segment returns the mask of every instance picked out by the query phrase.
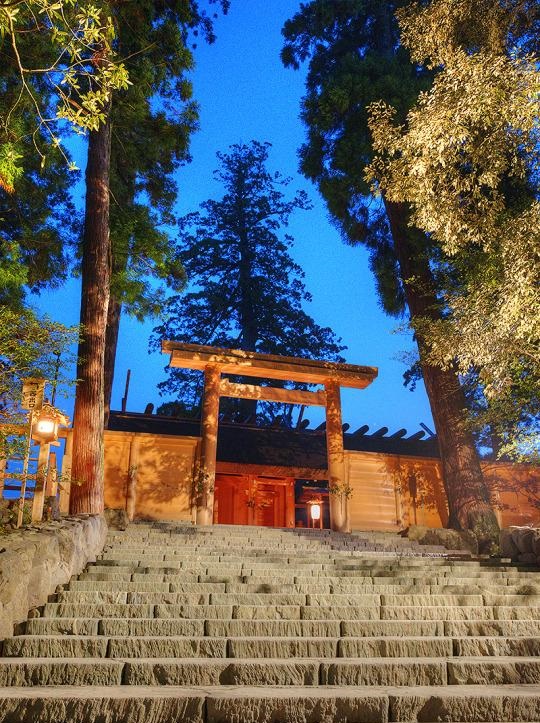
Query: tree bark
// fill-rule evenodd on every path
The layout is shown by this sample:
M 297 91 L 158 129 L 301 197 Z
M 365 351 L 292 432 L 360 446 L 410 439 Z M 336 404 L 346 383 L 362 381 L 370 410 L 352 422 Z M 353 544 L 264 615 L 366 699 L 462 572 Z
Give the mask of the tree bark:
M 449 509 L 448 527 L 473 530 L 481 542 L 489 543 L 498 531 L 497 519 L 490 503 L 490 494 L 484 480 L 476 447 L 471 433 L 466 424 L 466 403 L 463 391 L 456 373 L 451 370 L 444 370 L 425 362 L 425 340 L 417 333 L 417 338 L 424 381 L 432 412 L 438 439 L 444 483 Z M 427 255 L 421 255 L 412 238 L 408 220 L 407 205 L 384 200 L 411 318 L 440 319 L 440 305 L 434 290 L 435 286 Z
M 107 429 L 108 420 L 111 406 L 112 389 L 114 378 L 116 354 L 117 350 L 122 305 L 112 294 L 109 299 L 107 315 L 104 363 L 104 425 Z
M 103 440 L 104 418 L 104 373 L 105 337 L 110 286 L 109 181 L 111 130 L 108 108 L 105 120 L 98 130 L 90 132 L 86 173 L 86 199 L 82 257 L 81 339 L 78 350 L 77 373 L 78 382 L 75 402 L 72 477 L 70 508 L 72 514 L 83 513 L 100 514 L 104 508 L 103 485 L 104 459 Z

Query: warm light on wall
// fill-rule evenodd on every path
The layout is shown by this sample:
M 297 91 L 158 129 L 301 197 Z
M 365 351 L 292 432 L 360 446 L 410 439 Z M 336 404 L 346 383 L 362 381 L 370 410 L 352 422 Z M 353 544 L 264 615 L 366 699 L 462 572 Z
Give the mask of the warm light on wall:
M 321 515 L 321 506 L 318 504 L 311 504 L 310 507 L 310 512 L 312 520 L 317 521 L 320 519 Z

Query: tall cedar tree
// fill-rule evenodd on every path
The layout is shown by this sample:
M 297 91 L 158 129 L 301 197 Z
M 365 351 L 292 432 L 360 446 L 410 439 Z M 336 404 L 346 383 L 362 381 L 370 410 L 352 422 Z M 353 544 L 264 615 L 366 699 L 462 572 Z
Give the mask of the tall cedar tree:
M 289 235 L 280 232 L 296 209 L 310 209 L 310 204 L 305 193 L 300 191 L 288 201 L 282 191 L 291 181 L 266 169 L 270 144 L 253 141 L 249 144 L 235 144 L 225 153 L 217 153 L 220 165 L 214 176 L 224 185 L 225 193 L 220 200 L 208 200 L 201 204 L 202 211 L 190 214 L 180 220 L 180 257 L 192 286 L 188 294 L 171 298 L 167 308 L 166 322 L 155 330 L 155 340 L 170 339 L 266 353 L 313 358 L 338 359 L 343 348 L 330 329 L 318 326 L 303 310 L 303 303 L 311 301 L 302 281 L 304 274 L 288 253 L 292 240 Z M 197 383 L 193 376 L 179 370 L 171 370 L 169 379 L 161 385 L 162 391 L 177 393 L 180 404 L 172 406 L 197 412 Z M 230 406 L 229 412 L 241 419 L 255 415 L 256 400 Z
M 117 33 L 118 50 L 126 60 L 132 86 L 127 94 L 117 94 L 111 111 L 113 130 L 111 142 L 111 197 L 110 220 L 112 255 L 111 293 L 108 311 L 105 362 L 105 406 L 107 415 L 110 404 L 121 311 L 140 319 L 161 314 L 164 303 L 164 286 L 179 291 L 183 288 L 185 277 L 173 243 L 162 229 L 164 224 L 173 225 L 172 209 L 178 190 L 173 174 L 180 164 L 189 160 L 189 136 L 197 128 L 198 107 L 191 97 L 192 89 L 185 73 L 193 67 L 192 53 L 186 48 L 186 33 L 191 26 L 193 36 L 201 32 L 207 42 L 214 42 L 212 22 L 193 7 L 191 19 L 180 17 L 180 9 L 185 10 L 185 3 L 176 3 L 176 13 L 158 15 L 154 2 L 146 5 L 129 4 L 121 10 L 121 21 Z M 223 10 L 227 11 L 227 3 L 221 3 Z
M 117 31 L 116 51 L 126 59 L 131 85 L 127 90 L 114 93 L 106 110 L 106 120 L 89 137 L 86 177 L 87 189 L 82 254 L 81 342 L 79 346 L 77 370 L 78 383 L 74 416 L 73 479 L 78 483 L 72 487 L 70 507 L 72 513 L 100 513 L 103 508 L 103 431 L 105 412 L 105 370 L 108 319 L 110 344 L 115 348 L 122 300 L 126 300 L 142 309 L 148 309 L 149 286 L 146 276 L 151 275 L 177 284 L 181 274 L 167 247 L 166 238 L 157 232 L 144 234 L 171 202 L 171 188 L 166 179 L 185 153 L 187 137 L 193 126 L 192 107 L 186 120 L 184 104 L 192 93 L 183 75 L 193 64 L 191 53 L 187 46 L 189 34 L 201 32 L 212 40 L 212 19 L 194 2 L 179 0 L 175 2 L 109 3 Z M 111 178 L 119 194 L 112 216 L 109 195 Z M 110 393 L 114 356 L 108 355 L 108 388 Z M 144 210 L 140 201 L 146 195 L 157 214 Z M 209 0 L 209 4 L 218 3 L 226 11 L 227 0 Z M 114 223 L 115 236 L 111 245 L 110 222 Z M 164 206 L 156 201 L 162 192 Z M 161 132 L 165 149 L 160 153 Z M 110 315 L 111 282 L 114 282 Z M 148 152 L 140 153 L 143 141 Z M 171 140 L 176 131 L 179 139 Z
M 390 314 L 402 314 L 407 306 L 412 321 L 416 317 L 439 319 L 442 313 L 433 263 L 436 253 L 426 236 L 409 225 L 410 211 L 406 204 L 383 200 L 381 212 L 375 212 L 364 177 L 364 169 L 374 156 L 368 125 L 367 105 L 383 99 L 395 107 L 398 119 L 403 119 L 421 91 L 429 87 L 431 79 L 421 68 L 412 64 L 405 49 L 400 46 L 395 10 L 408 3 L 383 0 L 315 0 L 306 4 L 283 28 L 285 40 L 282 58 L 285 65 L 296 68 L 304 61 L 309 61 L 302 115 L 308 134 L 307 143 L 300 149 L 301 171 L 317 184 L 338 227 L 347 242 L 367 244 L 383 307 Z M 465 398 L 456 373 L 427 363 L 425 340 L 417 334 L 422 372 L 437 433 L 449 510 L 448 526 L 458 529 L 473 529 L 481 539 L 491 540 L 498 528 L 472 435 L 466 425 Z

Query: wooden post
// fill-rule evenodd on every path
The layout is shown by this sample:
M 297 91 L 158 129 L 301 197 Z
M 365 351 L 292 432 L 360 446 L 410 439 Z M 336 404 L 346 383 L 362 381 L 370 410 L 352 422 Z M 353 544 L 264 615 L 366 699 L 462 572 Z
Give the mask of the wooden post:
M 72 463 L 73 441 L 73 430 L 69 428 L 66 432 L 66 438 L 61 470 L 60 495 L 59 506 L 60 510 L 60 514 L 67 515 L 69 514 L 69 505 L 71 486 L 71 473 Z
M 340 386 L 338 382 L 329 381 L 325 383 L 326 397 L 326 430 L 327 446 L 330 519 L 331 529 L 336 531 L 349 532 L 348 498 L 344 493 L 345 473 L 344 452 L 340 392 Z
M 295 493 L 294 480 L 291 480 L 287 485 L 285 490 L 286 498 L 285 506 L 286 508 L 286 526 L 289 528 L 295 528 Z
M 140 438 L 134 435 L 131 441 L 130 447 L 127 485 L 126 496 L 126 510 L 128 519 L 131 523 L 135 517 L 137 496 L 137 469 L 139 458 L 139 454 Z
M 46 481 L 45 496 L 45 501 L 46 519 L 56 520 L 60 519 L 59 501 L 57 496 L 58 490 L 57 465 L 57 458 L 55 452 L 51 452 L 49 456 L 49 461 Z
M 0 500 L 2 500 L 3 496 L 5 481 L 6 470 L 7 464 L 7 459 L 0 459 Z
M 220 390 L 221 368 L 216 365 L 210 364 L 205 367 L 204 376 L 204 393 L 201 426 L 201 448 L 199 466 L 195 481 L 196 487 L 196 502 L 197 506 L 196 525 L 213 525 L 213 514 L 216 460 Z
M 35 481 L 34 494 L 32 508 L 32 522 L 39 522 L 43 519 L 43 514 L 48 463 L 49 462 L 50 444 L 46 443 L 40 443 L 39 447 L 37 473 Z
M 56 453 L 52 451 L 49 456 L 49 460 L 48 471 L 46 480 L 45 493 L 46 498 L 52 497 L 56 497 L 58 488 L 57 477 L 57 466 Z

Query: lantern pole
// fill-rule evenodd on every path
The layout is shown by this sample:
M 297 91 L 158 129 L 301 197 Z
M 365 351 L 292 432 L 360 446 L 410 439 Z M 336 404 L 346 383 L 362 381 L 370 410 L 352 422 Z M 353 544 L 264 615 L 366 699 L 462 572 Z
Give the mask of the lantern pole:
M 25 500 L 26 488 L 28 473 L 28 468 L 30 456 L 32 440 L 32 435 L 33 417 L 34 413 L 33 409 L 30 409 L 29 416 L 29 425 L 26 448 L 21 479 L 21 492 L 19 500 L 19 505 L 17 523 L 17 528 L 21 527 L 23 520 L 23 516 Z

